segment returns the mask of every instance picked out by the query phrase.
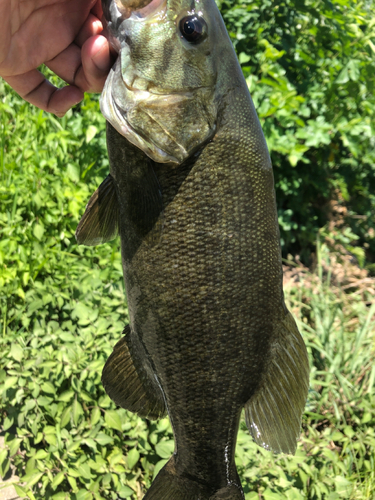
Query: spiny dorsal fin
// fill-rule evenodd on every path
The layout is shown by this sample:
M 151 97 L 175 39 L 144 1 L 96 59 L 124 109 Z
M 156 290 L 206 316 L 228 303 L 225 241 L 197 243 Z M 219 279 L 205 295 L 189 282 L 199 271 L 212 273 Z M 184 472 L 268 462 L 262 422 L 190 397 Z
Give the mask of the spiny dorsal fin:
M 136 336 L 132 334 L 129 325 L 124 330 L 124 337 L 116 344 L 112 353 L 105 364 L 102 375 L 102 382 L 105 389 L 110 398 L 118 405 L 137 414 L 142 417 L 146 417 L 153 420 L 161 417 L 165 415 L 166 411 L 164 396 L 160 387 L 158 384 L 143 348 Z
M 272 450 L 277 453 L 285 453 L 294 454 L 295 452 L 300 432 L 302 414 L 305 406 L 309 384 L 309 364 L 305 345 L 292 316 L 289 312 L 284 320 L 278 326 L 279 332 L 278 341 L 273 347 L 273 355 L 264 380 L 258 391 L 245 405 L 245 420 L 255 442 L 262 447 Z
M 118 204 L 113 178 L 109 174 L 96 191 L 92 195 L 88 203 L 84 214 L 80 221 L 75 234 L 76 239 L 78 244 L 82 244 L 88 246 L 95 246 L 109 241 L 115 238 L 118 234 L 118 221 L 119 217 Z

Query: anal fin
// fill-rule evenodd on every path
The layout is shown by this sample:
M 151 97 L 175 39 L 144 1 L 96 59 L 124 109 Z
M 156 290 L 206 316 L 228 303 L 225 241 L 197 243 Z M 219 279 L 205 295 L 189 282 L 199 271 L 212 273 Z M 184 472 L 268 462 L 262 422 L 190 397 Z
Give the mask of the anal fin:
M 112 353 L 105 364 L 102 375 L 102 382 L 105 389 L 110 398 L 118 405 L 137 414 L 142 417 L 146 417 L 150 419 L 157 419 L 165 415 L 166 410 L 163 393 L 156 380 L 143 348 L 137 338 L 132 335 L 129 325 L 124 329 L 124 337 L 116 344 Z
M 277 326 L 278 332 L 277 342 L 272 346 L 272 356 L 264 379 L 258 390 L 245 405 L 245 420 L 255 442 L 262 447 L 272 450 L 277 453 L 285 453 L 294 454 L 296 449 L 301 427 L 301 418 L 305 406 L 309 384 L 309 364 L 305 345 L 292 316 L 289 312 L 282 322 Z

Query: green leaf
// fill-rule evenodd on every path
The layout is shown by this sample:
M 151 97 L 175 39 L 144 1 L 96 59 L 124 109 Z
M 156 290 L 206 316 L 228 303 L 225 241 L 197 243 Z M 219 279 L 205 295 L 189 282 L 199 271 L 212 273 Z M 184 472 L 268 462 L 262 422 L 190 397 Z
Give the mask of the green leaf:
M 74 397 L 75 393 L 75 392 L 71 390 L 67 390 L 60 394 L 60 395 L 58 398 L 59 401 L 68 402 Z
M 33 231 L 34 236 L 39 240 L 42 240 L 45 231 L 44 226 L 38 223 L 37 222 L 34 226 Z
M 349 81 L 349 77 L 348 66 L 346 65 L 341 71 L 336 79 L 336 82 L 334 83 L 340 84 L 344 84 L 348 82 Z
M 1 450 L 0 448 L 0 467 L 1 465 L 7 457 L 8 455 L 8 450 L 6 448 L 2 448 Z
M 67 407 L 66 407 L 61 416 L 60 425 L 61 428 L 64 428 L 70 421 L 71 416 L 72 412 L 72 408 L 73 407 L 69 406 Z
M 244 64 L 250 61 L 251 57 L 245 53 L 243 52 L 241 52 L 239 56 L 239 60 L 240 64 Z
M 168 461 L 168 459 L 164 459 L 159 461 L 158 461 L 155 466 L 153 474 L 153 481 L 159 472 L 164 466 Z
M 268 488 L 263 493 L 264 500 L 285 500 L 285 496 L 283 493 L 274 491 Z
M 127 498 L 135 494 L 134 490 L 133 490 L 129 487 L 125 485 L 122 485 L 119 490 L 117 490 L 118 495 L 119 493 L 120 498 Z
M 137 463 L 139 461 L 140 455 L 138 450 L 136 449 L 138 448 L 133 448 L 128 452 L 127 457 L 127 464 L 129 469 L 133 469 L 133 468 Z
M 113 443 L 113 438 L 103 433 L 99 433 L 95 438 L 96 441 L 102 446 L 104 446 L 108 444 Z
M 245 494 L 245 500 L 259 500 L 259 494 L 257 492 L 253 491 Z
M 37 400 L 39 405 L 40 406 L 49 407 L 53 400 L 52 398 L 44 396 L 38 396 Z
M 155 446 L 155 450 L 158 456 L 162 458 L 170 458 L 174 450 L 174 443 L 173 439 L 168 441 L 161 441 Z
M 340 475 L 335 477 L 335 480 L 337 492 L 345 498 L 350 498 L 353 489 L 353 485 L 351 481 Z
M 12 426 L 14 422 L 14 418 L 13 417 L 11 418 L 7 417 L 4 419 L 3 426 L 3 430 L 5 431 L 12 427 Z
M 352 427 L 350 426 L 346 426 L 345 425 L 344 430 L 345 435 L 349 437 L 350 438 L 354 437 L 356 433 Z
M 42 391 L 50 394 L 54 394 L 56 393 L 56 389 L 53 384 L 47 381 L 48 382 L 44 382 L 41 386 L 41 389 Z
M 38 472 L 36 471 L 26 478 L 25 476 L 23 479 L 26 483 L 26 485 L 30 488 L 39 482 L 42 477 L 45 474 L 42 472 Z
M 13 343 L 11 347 L 10 355 L 14 359 L 19 362 L 22 360 L 23 356 L 23 351 L 22 347 L 18 344 L 17 343 Z
M 14 487 L 18 496 L 21 498 L 27 497 L 27 490 L 21 486 L 17 484 L 13 484 Z
M 51 497 L 52 499 L 53 500 L 69 500 L 69 494 L 65 492 L 59 492 L 55 494 Z
M 91 448 L 95 450 L 97 449 L 97 448 L 96 444 L 94 440 L 90 438 L 87 438 L 83 440 L 83 444 L 84 443 Z
M 93 125 L 89 125 L 89 126 L 86 131 L 86 143 L 89 143 L 94 138 L 98 131 L 97 127 Z
M 68 475 L 67 478 L 70 485 L 73 491 L 74 492 L 78 491 L 78 488 L 76 479 L 70 475 Z
M 91 309 L 81 302 L 78 302 L 75 306 L 71 316 L 74 318 L 78 318 L 79 322 L 79 324 L 84 325 L 91 323 L 96 320 L 98 313 L 99 312 Z
M 14 438 L 9 444 L 9 453 L 11 457 L 17 453 L 19 449 L 22 439 L 20 438 Z
M 77 164 L 68 163 L 67 168 L 67 174 L 71 181 L 78 183 L 80 179 L 80 166 Z
M 8 458 L 1 463 L 0 470 L 0 477 L 4 478 L 6 475 L 10 467 L 10 461 Z
M 91 479 L 92 477 L 92 476 L 89 465 L 86 463 L 85 463 L 77 466 L 77 469 L 80 473 L 83 478 L 87 479 Z
M 38 450 L 34 456 L 35 459 L 42 460 L 46 459 L 49 455 L 49 453 L 45 450 Z
M 91 425 L 94 426 L 97 424 L 100 419 L 101 415 L 101 413 L 99 407 L 95 407 L 92 411 L 91 414 Z
M 4 391 L 8 390 L 9 388 L 13 388 L 17 387 L 18 379 L 18 377 L 14 376 L 13 376 L 6 378 L 1 388 Z
M 77 425 L 80 418 L 83 414 L 83 410 L 82 406 L 78 400 L 76 399 L 75 399 L 72 405 L 72 409 L 71 413 L 72 415 L 74 424 Z
M 286 493 L 286 499 L 289 500 L 305 500 L 306 497 L 296 488 L 294 487 L 288 487 L 288 490 L 284 493 Z
M 86 490 L 82 489 L 80 489 L 76 495 L 76 500 L 92 500 L 93 497 L 91 493 Z
M 71 468 L 68 468 L 67 473 L 68 473 L 68 477 L 70 477 L 70 476 L 75 478 L 79 478 L 80 476 L 79 472 L 75 469 Z
M 56 476 L 55 475 L 51 484 L 52 489 L 55 490 L 60 483 L 64 480 L 65 476 L 63 472 L 59 472 Z
M 105 413 L 105 421 L 109 428 L 116 429 L 114 430 L 122 431 L 122 426 L 120 417 L 117 411 L 115 410 L 107 410 Z

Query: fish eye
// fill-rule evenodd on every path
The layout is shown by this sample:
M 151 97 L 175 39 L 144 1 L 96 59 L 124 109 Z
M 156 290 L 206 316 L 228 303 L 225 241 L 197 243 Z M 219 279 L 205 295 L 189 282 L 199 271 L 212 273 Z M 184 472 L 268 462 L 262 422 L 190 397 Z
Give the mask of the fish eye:
M 203 18 L 199 17 L 195 15 L 190 15 L 182 18 L 179 24 L 179 28 L 182 36 L 181 37 L 185 38 L 188 42 L 196 44 L 202 41 L 207 35 L 207 25 Z

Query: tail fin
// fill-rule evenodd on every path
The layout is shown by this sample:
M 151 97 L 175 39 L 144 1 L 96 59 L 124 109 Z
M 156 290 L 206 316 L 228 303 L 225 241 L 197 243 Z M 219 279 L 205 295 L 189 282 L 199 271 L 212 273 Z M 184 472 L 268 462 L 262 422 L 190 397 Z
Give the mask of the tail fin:
M 189 477 L 178 475 L 175 466 L 175 458 L 173 455 L 168 463 L 161 469 L 144 498 L 144 500 L 244 500 L 244 495 L 238 479 L 238 484 L 231 484 L 214 492 L 207 486 L 203 485 L 199 482 L 195 481 L 191 476 Z

